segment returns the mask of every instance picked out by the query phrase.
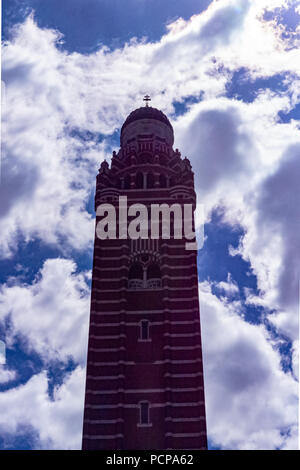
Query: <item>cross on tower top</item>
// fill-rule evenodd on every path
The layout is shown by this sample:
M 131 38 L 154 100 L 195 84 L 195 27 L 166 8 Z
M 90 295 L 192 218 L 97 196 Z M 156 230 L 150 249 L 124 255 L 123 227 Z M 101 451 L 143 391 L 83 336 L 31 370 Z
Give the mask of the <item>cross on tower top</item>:
M 145 100 L 145 106 L 147 107 L 149 106 L 148 102 L 152 100 L 151 99 L 149 95 L 145 95 L 143 99 L 144 102 Z

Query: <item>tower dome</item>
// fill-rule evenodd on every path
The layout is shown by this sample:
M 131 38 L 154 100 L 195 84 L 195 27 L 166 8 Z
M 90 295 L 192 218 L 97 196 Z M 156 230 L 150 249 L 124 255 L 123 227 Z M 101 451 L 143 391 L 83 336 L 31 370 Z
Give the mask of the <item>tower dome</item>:
M 122 126 L 120 140 L 121 138 L 121 145 L 127 144 L 129 140 L 136 137 L 139 135 L 153 135 L 160 138 L 165 139 L 168 144 L 172 146 L 174 141 L 173 128 L 167 116 L 160 110 L 146 105 L 136 109 L 129 114 Z
M 152 107 L 148 106 L 144 106 L 137 109 L 131 112 L 126 119 L 121 129 L 121 134 L 127 125 L 135 121 L 142 119 L 152 119 L 160 121 L 164 123 L 170 127 L 170 129 L 173 129 L 171 124 L 169 120 L 165 114 L 162 111 Z

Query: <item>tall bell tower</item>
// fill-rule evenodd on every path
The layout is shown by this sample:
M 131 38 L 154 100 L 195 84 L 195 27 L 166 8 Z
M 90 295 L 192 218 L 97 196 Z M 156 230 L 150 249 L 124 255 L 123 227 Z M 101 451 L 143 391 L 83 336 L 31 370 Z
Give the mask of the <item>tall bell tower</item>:
M 158 238 L 110 238 L 102 240 L 95 236 L 88 353 L 83 434 L 83 449 L 129 450 L 134 449 L 206 449 L 207 445 L 197 272 L 197 250 L 186 250 L 186 239 L 177 239 L 172 232 L 168 240 L 160 233 Z M 195 208 L 196 199 L 192 169 L 188 158 L 182 159 L 179 150 L 173 150 L 174 137 L 172 125 L 166 116 L 159 110 L 148 105 L 150 98 L 145 96 L 146 105 L 131 112 L 122 126 L 119 151 L 113 153 L 110 168 L 107 162 L 102 163 L 97 177 L 95 201 L 95 208 L 104 203 L 113 205 L 119 221 L 119 196 L 126 196 L 128 206 L 138 203 L 150 208 L 154 204 L 180 205 L 189 204 Z M 160 218 L 160 226 L 165 222 Z

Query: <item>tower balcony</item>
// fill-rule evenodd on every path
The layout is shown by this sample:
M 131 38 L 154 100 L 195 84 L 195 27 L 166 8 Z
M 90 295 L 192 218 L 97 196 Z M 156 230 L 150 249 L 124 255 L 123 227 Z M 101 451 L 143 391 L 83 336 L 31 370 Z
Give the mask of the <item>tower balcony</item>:
M 102 188 L 97 190 L 96 193 L 95 197 L 96 205 L 103 202 L 117 202 L 120 194 L 120 190 L 118 188 L 112 187 L 108 187 L 110 188 Z
M 184 199 L 186 200 L 191 198 L 194 205 L 196 202 L 196 195 L 194 189 L 188 186 L 180 184 L 179 184 L 170 188 L 170 197 L 173 199 Z
M 147 280 L 137 279 L 129 279 L 128 284 L 128 289 L 131 290 L 140 290 L 144 289 L 147 290 L 160 289 L 162 286 L 162 282 L 160 278 L 152 278 Z

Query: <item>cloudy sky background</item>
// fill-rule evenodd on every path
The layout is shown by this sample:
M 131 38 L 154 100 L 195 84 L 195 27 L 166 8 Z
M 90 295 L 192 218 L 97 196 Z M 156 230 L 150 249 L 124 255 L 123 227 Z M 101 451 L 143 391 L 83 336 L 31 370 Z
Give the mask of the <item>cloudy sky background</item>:
M 211 449 L 296 449 L 298 445 L 299 252 L 300 102 L 300 2 L 291 0 L 163 0 L 126 0 L 96 0 L 6 0 L 3 5 L 2 96 L 3 104 L 0 203 L 0 339 L 6 344 L 6 364 L 0 366 L 0 449 L 79 449 L 81 440 L 94 226 L 93 201 L 96 175 L 100 162 L 118 148 L 120 127 L 130 111 L 142 105 L 143 94 L 150 93 L 154 106 L 168 114 L 175 131 L 175 146 L 192 161 L 199 202 L 205 205 L 205 245 L 199 252 L 199 284 L 209 445 Z

